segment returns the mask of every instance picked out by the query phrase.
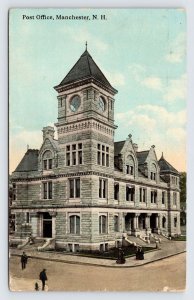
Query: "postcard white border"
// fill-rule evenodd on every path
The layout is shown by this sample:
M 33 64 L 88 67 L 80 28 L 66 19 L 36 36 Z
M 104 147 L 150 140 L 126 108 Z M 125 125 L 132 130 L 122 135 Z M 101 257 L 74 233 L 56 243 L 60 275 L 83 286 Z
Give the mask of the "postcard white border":
M 194 122 L 194 32 L 194 0 L 158 0 L 156 1 L 152 0 L 148 1 L 144 0 L 105 0 L 95 0 L 91 1 L 77 0 L 27 0 L 9 0 L 1 2 L 0 17 L 0 51 L 1 65 L 0 80 L 1 84 L 0 95 L 0 136 L 1 146 L 0 154 L 1 178 L 0 183 L 1 199 L 0 226 L 1 230 L 0 257 L 0 294 L 1 299 L 27 299 L 32 299 L 36 298 L 49 300 L 56 296 L 59 299 L 69 299 L 79 298 L 79 300 L 98 299 L 115 300 L 122 297 L 123 300 L 131 298 L 137 299 L 151 300 L 157 298 L 158 300 L 163 299 L 194 299 L 194 236 L 193 232 L 194 228 L 194 220 L 193 216 L 194 210 Z M 152 293 L 146 292 L 108 293 L 86 293 L 79 292 L 69 293 L 55 292 L 42 294 L 9 292 L 8 287 L 8 273 L 7 214 L 7 198 L 8 184 L 7 180 L 8 176 L 8 168 L 7 164 L 8 158 L 8 67 L 8 9 L 12 7 L 61 7 L 65 8 L 72 7 L 89 7 L 93 8 L 97 7 L 101 8 L 105 7 L 114 8 L 136 8 L 140 7 L 147 8 L 153 8 L 182 7 L 186 9 L 187 13 L 187 24 L 188 32 L 187 39 L 188 83 L 188 104 L 187 149 L 188 193 L 187 199 L 188 227 L 188 242 L 187 247 L 188 251 L 187 270 L 187 291 L 183 293 Z

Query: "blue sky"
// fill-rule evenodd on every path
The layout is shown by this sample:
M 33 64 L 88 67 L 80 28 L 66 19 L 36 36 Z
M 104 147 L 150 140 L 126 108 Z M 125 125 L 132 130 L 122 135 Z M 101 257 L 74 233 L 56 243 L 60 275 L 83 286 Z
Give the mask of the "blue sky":
M 140 150 L 149 149 L 152 144 L 156 145 L 156 152 L 159 159 L 162 151 L 168 161 L 174 165 L 180 172 L 185 170 L 186 86 L 186 18 L 185 11 L 181 9 L 98 9 L 94 10 L 82 9 L 19 9 L 10 11 L 10 38 L 9 43 L 10 85 L 9 89 L 10 113 L 10 171 L 13 171 L 21 159 L 26 150 L 27 144 L 32 148 L 40 148 L 42 140 L 42 127 L 55 123 L 57 119 L 57 94 L 53 87 L 59 83 L 79 58 L 85 49 L 85 41 L 88 41 L 88 50 L 95 61 L 110 82 L 118 91 L 115 100 L 115 122 L 118 126 L 114 140 L 123 140 L 131 133 L 134 142 L 138 143 Z M 55 14 L 70 15 L 88 15 L 91 19 L 93 14 L 98 15 L 105 14 L 107 20 L 93 20 L 85 21 L 55 20 Z M 53 16 L 54 20 L 37 20 L 35 15 L 42 15 Z M 24 20 L 22 15 L 34 16 L 35 20 Z

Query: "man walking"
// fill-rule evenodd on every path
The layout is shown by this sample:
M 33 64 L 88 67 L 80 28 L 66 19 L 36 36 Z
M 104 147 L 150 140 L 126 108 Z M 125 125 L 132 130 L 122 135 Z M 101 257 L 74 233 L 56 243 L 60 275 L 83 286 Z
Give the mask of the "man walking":
M 42 282 L 42 290 L 46 289 L 45 288 L 45 281 L 47 280 L 46 269 L 43 269 L 43 271 L 41 271 L 39 277 Z
M 26 268 L 26 266 L 28 258 L 25 252 L 23 252 L 23 254 L 21 256 L 21 262 L 22 270 Z

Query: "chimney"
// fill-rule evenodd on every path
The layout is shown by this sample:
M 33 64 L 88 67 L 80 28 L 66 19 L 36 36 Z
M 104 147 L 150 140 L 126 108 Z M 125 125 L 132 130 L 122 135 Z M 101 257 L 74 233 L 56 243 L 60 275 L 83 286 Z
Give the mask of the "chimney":
M 48 126 L 44 127 L 43 127 L 42 133 L 43 131 L 43 141 L 44 141 L 46 137 L 50 137 L 50 138 L 54 139 L 54 134 L 55 132 L 54 127 Z
M 139 151 L 138 150 L 138 145 L 135 143 L 133 143 L 133 147 L 135 152 Z

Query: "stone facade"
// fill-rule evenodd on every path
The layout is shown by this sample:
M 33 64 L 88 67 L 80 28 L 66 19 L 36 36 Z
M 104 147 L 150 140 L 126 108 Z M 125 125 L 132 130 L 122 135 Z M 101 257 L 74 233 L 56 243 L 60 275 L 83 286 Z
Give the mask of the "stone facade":
M 131 134 L 123 141 L 114 143 L 114 132 L 116 128 L 114 121 L 114 96 L 117 92 L 109 83 L 86 50 L 72 69 L 60 84 L 55 88 L 58 93 L 58 120 L 56 124 L 58 140 L 54 139 L 54 128 L 49 126 L 43 128 L 43 142 L 40 150 L 28 150 L 12 176 L 15 197 L 11 209 L 15 217 L 15 239 L 19 241 L 23 239 L 31 233 L 36 237 L 42 238 L 53 237 L 56 241 L 56 247 L 66 249 L 70 251 L 89 250 L 105 250 L 116 245 L 125 233 L 131 235 L 148 234 L 152 232 L 162 233 L 171 236 L 180 234 L 180 204 L 179 173 L 162 157 L 158 162 L 155 151 L 155 146 L 151 146 L 148 151 L 138 151 L 137 145 L 133 143 Z M 90 73 L 86 75 L 87 67 Z

